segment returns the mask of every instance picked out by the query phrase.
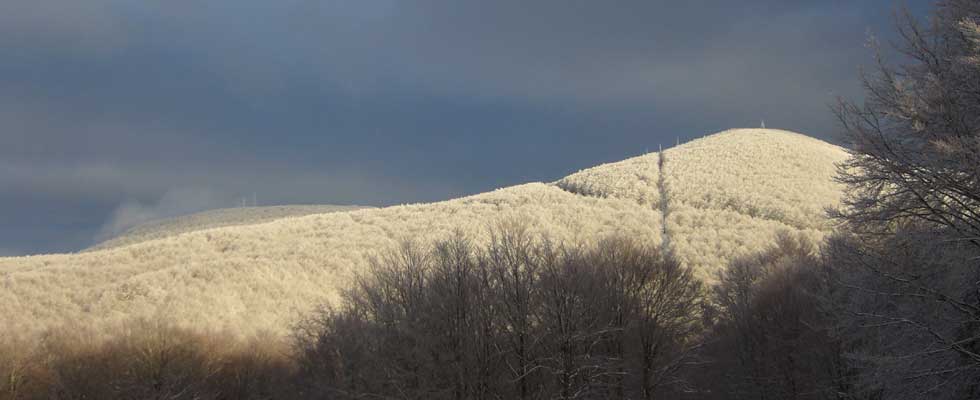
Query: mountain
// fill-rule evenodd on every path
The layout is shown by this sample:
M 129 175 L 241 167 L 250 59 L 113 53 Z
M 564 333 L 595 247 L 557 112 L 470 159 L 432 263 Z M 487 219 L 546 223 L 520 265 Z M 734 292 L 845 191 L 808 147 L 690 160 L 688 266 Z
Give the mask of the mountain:
M 557 241 L 574 242 L 619 233 L 666 246 L 708 281 L 732 257 L 764 248 L 779 230 L 801 232 L 816 239 L 824 236 L 832 227 L 823 214 L 824 207 L 837 204 L 842 188 L 832 180 L 836 164 L 848 156 L 843 149 L 803 135 L 779 130 L 741 129 L 722 132 L 663 151 L 586 169 L 552 183 L 530 183 L 447 201 L 276 218 L 265 222 L 218 227 L 180 223 L 174 226 L 201 228 L 164 229 L 166 235 L 137 234 L 137 240 L 78 254 L 58 254 L 0 259 L 0 334 L 35 335 L 42 330 L 63 325 L 94 325 L 109 333 L 120 322 L 135 317 L 163 318 L 185 326 L 207 329 L 225 329 L 242 334 L 265 332 L 284 335 L 299 318 L 318 305 L 336 299 L 338 289 L 347 286 L 372 255 L 394 247 L 402 240 L 431 241 L 458 229 L 478 242 L 487 240 L 489 227 L 501 220 L 519 219 Z

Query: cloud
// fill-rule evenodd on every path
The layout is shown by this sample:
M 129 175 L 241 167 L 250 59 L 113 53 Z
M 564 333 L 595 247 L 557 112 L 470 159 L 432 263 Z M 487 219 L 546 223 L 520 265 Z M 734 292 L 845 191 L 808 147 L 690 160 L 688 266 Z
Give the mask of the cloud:
M 0 215 L 11 222 L 0 229 L 0 239 L 13 240 L 15 245 L 29 245 L 33 248 L 58 251 L 73 250 L 108 239 L 142 223 L 211 209 L 237 206 L 242 197 L 255 197 L 260 205 L 302 204 L 375 205 L 390 204 L 394 201 L 431 201 L 463 194 L 459 188 L 450 183 L 420 178 L 409 180 L 361 173 L 348 170 L 307 170 L 294 165 L 265 162 L 253 164 L 232 163 L 220 165 L 210 165 L 204 160 L 175 165 L 149 163 L 116 165 L 104 163 L 63 164 L 55 162 L 20 162 L 0 161 L 0 186 L 6 189 L 0 196 L 0 203 L 5 205 Z M 103 220 L 91 229 L 72 223 L 71 209 L 78 213 L 90 212 L 80 208 L 79 204 L 94 204 L 87 208 L 108 209 Z M 26 212 L 37 212 L 34 216 L 13 218 Z M 59 229 L 39 230 L 39 226 L 62 227 Z M 41 209 L 38 203 L 43 203 L 52 210 Z M 17 230 L 33 232 L 28 237 Z
M 700 78 L 722 85 L 753 81 L 755 90 L 788 94 L 783 85 L 761 85 L 775 77 L 779 81 L 797 78 L 801 89 L 819 89 L 855 75 L 856 66 L 847 61 L 855 54 L 840 49 L 861 49 L 869 15 L 887 18 L 889 7 L 880 3 L 861 4 L 813 1 L 788 3 L 768 0 L 748 2 L 701 1 L 683 2 L 628 0 L 610 4 L 605 2 L 548 0 L 532 2 L 509 0 L 486 2 L 398 1 L 318 2 L 306 0 L 210 2 L 205 6 L 196 2 L 129 1 L 13 0 L 0 18 L 5 33 L 22 43 L 34 36 L 57 37 L 50 47 L 73 46 L 71 38 L 91 38 L 90 42 L 107 44 L 171 63 L 193 59 L 195 74 L 207 73 L 231 90 L 246 95 L 279 95 L 295 82 L 361 95 L 390 91 L 396 87 L 413 91 L 542 102 L 598 102 L 661 99 L 697 93 L 700 101 L 722 103 L 694 88 L 707 86 Z M 124 65 L 130 61 L 113 52 L 107 56 Z M 827 73 L 807 74 L 816 64 Z M 167 54 L 154 55 L 146 50 L 159 50 Z M 143 70 L 152 74 L 153 69 L 141 64 Z
M 837 125 L 825 106 L 835 95 L 860 96 L 856 78 L 867 27 L 887 23 L 891 2 L 667 1 L 502 0 L 490 2 L 366 0 L 362 1 L 254 0 L 201 2 L 106 0 L 13 0 L 4 3 L 0 23 L 0 149 L 0 220 L 17 222 L 0 228 L 0 238 L 6 247 L 50 250 L 76 247 L 98 233 L 109 234 L 143 220 L 214 205 L 232 197 L 257 192 L 263 204 L 310 203 L 358 203 L 368 205 L 435 200 L 525 181 L 555 179 L 576 169 L 633 155 L 660 144 L 732 127 L 765 123 L 828 138 Z M 180 191 L 210 191 L 210 200 Z
M 96 6 L 65 6 L 46 21 L 54 4 L 78 2 L 42 0 L 43 7 L 24 0 L 16 0 L 15 14 L 25 14 L 25 21 L 9 29 L 29 31 L 67 25 L 78 31 L 100 32 L 102 26 L 122 26 L 103 34 L 128 38 L 124 53 L 99 56 L 25 60 L 21 73 L 42 78 L 36 83 L 17 75 L 10 83 L 17 97 L 44 92 L 49 98 L 70 100 L 63 109 L 82 107 L 88 114 L 146 118 L 172 124 L 234 124 L 236 116 L 215 112 L 233 104 L 260 110 L 292 96 L 307 101 L 311 93 L 324 93 L 341 102 L 358 102 L 370 97 L 407 98 L 432 95 L 458 99 L 481 99 L 537 107 L 575 107 L 585 110 L 641 104 L 664 115 L 697 108 L 705 119 L 718 120 L 787 116 L 786 121 L 802 120 L 799 130 L 826 131 L 836 123 L 824 107 L 837 95 L 859 96 L 858 64 L 870 60 L 862 46 L 871 17 L 887 20 L 889 6 L 876 4 L 758 1 L 743 3 L 712 1 L 680 2 L 622 1 L 613 5 L 603 2 L 546 0 L 529 4 L 522 1 L 470 2 L 396 1 L 320 2 L 293 0 L 272 3 L 250 0 L 232 3 L 126 2 L 99 0 Z M 139 134 L 140 140 L 152 140 L 150 134 Z
M 88 51 L 97 50 L 101 51 L 123 46 L 126 41 L 123 18 L 118 14 L 123 10 L 124 2 L 112 0 L 88 0 L 84 1 L 62 0 L 4 0 L 3 13 L 0 13 L 0 44 L 15 45 L 29 42 L 72 47 Z
M 108 202 L 124 197 L 139 199 L 144 203 L 162 197 L 171 188 L 189 187 L 206 188 L 216 193 L 227 193 L 236 196 L 257 193 L 265 204 L 280 204 L 294 202 L 332 202 L 343 204 L 360 202 L 364 205 L 385 204 L 400 201 L 421 201 L 437 199 L 447 193 L 459 193 L 452 183 L 433 181 L 420 177 L 407 180 L 348 169 L 305 169 L 300 166 L 274 162 L 238 163 L 211 165 L 204 161 L 189 162 L 179 165 L 148 163 L 133 163 L 118 165 L 97 162 L 91 163 L 64 164 L 55 162 L 14 162 L 0 161 L 0 185 L 12 191 L 27 193 L 46 198 L 86 199 L 91 201 Z
M 800 100 L 813 92 L 851 84 L 857 70 L 849 61 L 854 54 L 840 49 L 849 39 L 859 49 L 867 26 L 856 5 L 813 3 L 786 7 L 777 2 L 732 3 L 728 2 L 700 2 L 696 5 L 673 2 L 625 1 L 612 5 L 604 2 L 568 1 L 502 1 L 490 3 L 417 1 L 400 3 L 394 12 L 378 12 L 375 18 L 346 19 L 351 11 L 327 4 L 302 12 L 288 12 L 289 5 L 268 14 L 274 25 L 290 25 L 301 33 L 264 32 L 252 38 L 252 52 L 236 53 L 233 46 L 222 46 L 221 68 L 246 82 L 266 82 L 251 56 L 275 51 L 262 47 L 282 44 L 263 35 L 277 35 L 298 50 L 299 62 L 333 84 L 357 92 L 383 91 L 397 85 L 446 95 L 503 98 L 520 101 L 590 103 L 661 100 L 666 103 L 680 97 L 717 107 L 728 103 L 732 96 L 716 97 L 751 87 L 757 95 Z M 267 74 L 282 73 L 282 69 L 268 69 Z M 838 40 L 833 47 L 827 46 L 827 40 Z M 813 67 L 820 67 L 821 73 L 811 74 Z M 370 11 L 380 7 L 363 6 Z
M 187 188 L 169 189 L 160 199 L 148 205 L 138 201 L 129 200 L 120 205 L 111 215 L 107 222 L 101 228 L 96 240 L 101 241 L 117 236 L 129 229 L 141 224 L 152 221 L 184 215 L 211 209 L 230 207 L 233 203 L 233 196 L 226 195 L 207 188 Z

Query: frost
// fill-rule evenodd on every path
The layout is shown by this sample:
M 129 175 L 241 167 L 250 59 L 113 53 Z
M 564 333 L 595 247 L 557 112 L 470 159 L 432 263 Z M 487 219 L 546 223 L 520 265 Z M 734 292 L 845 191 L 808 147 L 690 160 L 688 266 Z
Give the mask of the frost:
M 183 326 L 234 331 L 245 335 L 262 331 L 284 334 L 297 319 L 321 303 L 333 301 L 373 255 L 406 239 L 423 241 L 441 239 L 458 228 L 478 243 L 487 240 L 488 226 L 502 219 L 519 219 L 556 241 L 580 242 L 617 233 L 654 243 L 665 243 L 702 278 L 708 279 L 732 257 L 766 246 L 780 230 L 796 230 L 819 239 L 830 229 L 822 208 L 837 203 L 841 188 L 832 181 L 836 163 L 847 155 L 836 146 L 790 132 L 769 130 L 732 130 L 664 150 L 664 171 L 660 171 L 657 152 L 588 169 L 550 184 L 531 183 L 441 202 L 277 218 L 260 224 L 253 220 L 192 219 L 140 231 L 108 248 L 83 253 L 0 258 L 4 290 L 0 290 L 0 336 L 6 331 L 39 334 L 42 330 L 68 323 L 113 327 L 132 317 L 165 317 Z M 661 205 L 666 207 L 668 218 L 663 221 Z M 665 242 L 660 232 L 666 231 L 671 240 Z

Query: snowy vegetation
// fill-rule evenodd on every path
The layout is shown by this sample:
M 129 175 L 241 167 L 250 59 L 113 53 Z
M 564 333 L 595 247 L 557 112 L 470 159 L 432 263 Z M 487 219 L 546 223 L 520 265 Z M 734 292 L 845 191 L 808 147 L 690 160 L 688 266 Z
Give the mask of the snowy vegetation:
M 693 267 L 699 277 L 709 281 L 733 258 L 755 252 L 771 243 L 779 232 L 801 232 L 814 240 L 819 240 L 833 229 L 825 211 L 839 204 L 843 186 L 835 182 L 836 165 L 848 157 L 843 148 L 793 132 L 769 129 L 734 129 L 691 141 L 670 149 L 580 171 L 556 182 L 559 187 L 574 193 L 598 197 L 631 199 L 656 209 L 667 215 L 664 228 L 669 238 L 669 248 L 684 262 Z
M 836 166 L 849 156 L 842 148 L 807 136 L 787 131 L 759 129 L 735 129 L 698 139 L 664 151 L 664 174 L 671 205 L 683 205 L 698 209 L 729 210 L 749 217 L 775 221 L 800 229 L 828 230 L 830 226 L 826 217 L 826 208 L 836 206 L 839 202 L 843 186 L 835 182 Z
M 428 244 L 457 231 L 478 246 L 489 244 L 491 227 L 513 219 L 527 225 L 535 237 L 577 247 L 614 235 L 657 246 L 689 268 L 695 278 L 711 283 L 731 260 L 764 247 L 782 232 L 796 232 L 817 241 L 830 231 L 820 214 L 822 208 L 836 204 L 840 193 L 830 173 L 844 152 L 834 146 L 789 132 L 766 130 L 734 130 L 704 138 L 671 149 L 581 171 L 552 184 L 532 183 L 442 202 L 346 211 L 330 209 L 250 209 L 213 212 L 139 227 L 88 252 L 0 259 L 0 332 L 7 346 L 21 350 L 33 348 L 49 333 L 72 331 L 86 332 L 92 344 L 105 343 L 136 321 L 168 321 L 168 328 L 183 332 L 220 332 L 235 343 L 260 334 L 282 338 L 321 304 L 337 304 L 358 273 L 365 272 L 372 258 L 406 240 Z
M 459 228 L 479 242 L 487 239 L 487 228 L 498 219 L 516 218 L 529 222 L 539 234 L 547 233 L 553 240 L 568 242 L 617 233 L 654 242 L 659 241 L 660 215 L 655 211 L 632 201 L 578 196 L 544 184 L 528 184 L 439 203 L 400 206 L 280 219 L 269 223 L 202 230 L 116 248 L 85 253 L 36 256 L 0 259 L 0 327 L 4 334 L 29 335 L 67 323 L 113 326 L 135 317 L 165 318 L 182 326 L 230 330 L 245 335 L 265 330 L 284 335 L 296 320 L 322 302 L 335 298 L 338 289 L 347 286 L 354 272 L 363 270 L 371 256 L 406 239 L 428 241 Z
M 661 177 L 656 153 L 589 169 L 570 176 L 553 185 L 534 183 L 444 202 L 291 217 L 289 213 L 313 211 L 308 209 L 252 210 L 243 216 L 237 212 L 209 213 L 143 227 L 103 245 L 105 249 L 82 253 L 0 259 L 0 314 L 4 327 L 20 334 L 35 333 L 70 321 L 113 325 L 134 317 L 165 317 L 181 325 L 229 329 L 246 334 L 265 330 L 284 333 L 291 323 L 320 302 L 336 298 L 338 288 L 345 287 L 355 272 L 363 269 L 371 255 L 408 238 L 425 241 L 459 228 L 482 244 L 487 238 L 487 228 L 498 219 L 516 218 L 531 222 L 536 231 L 560 242 L 583 242 L 616 232 L 660 244 L 664 228 L 671 237 L 671 250 L 701 278 L 710 281 L 729 260 L 766 244 L 781 230 L 799 230 L 818 240 L 827 224 L 819 221 L 818 211 L 836 200 L 829 171 L 841 151 L 830 144 L 782 131 L 736 130 L 698 140 L 666 151 L 665 173 L 670 203 L 667 223 L 661 219 Z M 276 219 L 266 223 L 209 228 L 214 225 L 237 224 L 243 220 Z M 792 213 L 794 201 L 803 207 Z
M 568 176 L 556 182 L 558 186 L 565 190 L 575 193 L 589 196 L 621 198 L 634 200 L 642 204 L 647 204 L 653 207 L 659 207 L 660 196 L 657 185 L 659 177 L 659 153 L 650 153 L 618 162 L 601 165 L 583 170 Z
M 708 282 L 714 282 L 718 273 L 722 272 L 731 260 L 754 253 L 768 245 L 781 233 L 798 233 L 817 241 L 823 238 L 828 232 L 812 229 L 799 230 L 778 221 L 751 217 L 731 210 L 699 209 L 687 206 L 677 206 L 671 210 L 667 220 L 667 230 L 670 237 L 671 248 L 680 261 L 694 268 L 699 278 Z
M 673 249 L 680 258 L 701 273 L 701 277 L 710 281 L 731 259 L 755 252 L 771 243 L 779 232 L 800 232 L 817 241 L 831 231 L 832 226 L 826 215 L 826 208 L 838 206 L 843 187 L 835 182 L 836 164 L 845 160 L 848 154 L 839 147 L 802 135 L 785 131 L 757 129 L 736 129 L 705 137 L 665 151 L 662 156 L 668 202 L 666 228 Z
M 863 399 L 980 399 L 980 119 L 980 7 L 972 0 L 940 2 L 930 26 L 922 27 L 909 16 L 899 23 L 910 65 L 887 66 L 866 78 L 867 104 L 841 102 L 838 113 L 850 141 L 848 151 L 786 131 L 748 129 L 727 131 L 667 150 L 581 171 L 553 184 L 533 183 L 443 202 L 284 218 L 265 223 L 198 230 L 88 253 L 0 259 L 0 399 L 49 398 L 267 399 L 272 398 L 490 398 Z M 840 224 L 837 231 L 823 215 L 826 207 Z
M 489 226 L 502 219 L 519 219 L 529 222 L 537 232 L 559 242 L 586 242 L 612 233 L 660 244 L 664 230 L 671 236 L 670 250 L 702 279 L 710 282 L 728 261 L 768 243 L 780 231 L 800 231 L 817 240 L 826 232 L 817 211 L 837 201 L 830 173 L 841 149 L 817 140 L 782 131 L 735 130 L 697 140 L 666 151 L 665 174 L 661 175 L 657 152 L 589 169 L 550 184 L 533 183 L 438 203 L 293 216 L 321 209 L 244 209 L 250 212 L 218 211 L 140 227 L 89 252 L 0 259 L 0 317 L 4 331 L 29 336 L 68 323 L 111 327 L 139 317 L 165 318 L 181 326 L 226 329 L 246 335 L 263 330 L 284 334 L 292 323 L 321 302 L 337 300 L 338 289 L 347 286 L 355 272 L 363 270 L 371 256 L 408 238 L 424 242 L 459 229 L 478 243 L 485 243 Z M 669 189 L 669 218 L 664 222 L 661 211 L 664 181 Z M 246 225 L 240 223 L 267 220 L 273 221 Z

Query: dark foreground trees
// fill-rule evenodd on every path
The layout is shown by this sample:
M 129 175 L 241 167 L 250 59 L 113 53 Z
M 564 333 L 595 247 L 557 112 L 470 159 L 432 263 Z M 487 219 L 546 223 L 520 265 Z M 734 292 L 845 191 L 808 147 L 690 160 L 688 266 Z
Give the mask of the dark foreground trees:
M 980 3 L 974 0 L 950 0 L 941 2 L 929 24 L 920 24 L 906 14 L 898 25 L 903 40 L 898 49 L 907 61 L 895 67 L 882 62 L 877 71 L 865 79 L 867 99 L 864 106 L 843 102 L 837 110 L 851 144 L 852 159 L 841 168 L 841 181 L 849 187 L 845 205 L 837 214 L 853 234 L 830 241 L 827 254 L 843 293 L 839 297 L 842 335 L 856 348 L 852 358 L 861 369 L 860 384 L 864 392 L 890 399 L 915 398 L 980 398 L 980 197 Z
M 850 375 L 842 346 L 834 329 L 837 317 L 829 306 L 827 296 L 831 290 L 817 247 L 804 237 L 784 233 L 779 235 L 773 247 L 760 253 L 736 259 L 720 275 L 711 297 L 716 317 L 704 355 L 710 362 L 700 375 L 699 386 L 704 398 L 739 399 L 830 399 L 841 398 L 851 392 Z
M 980 398 L 980 271 L 977 264 L 980 253 L 971 245 L 931 229 L 910 225 L 872 243 L 854 237 L 837 237 L 827 247 L 827 259 L 835 274 L 835 284 L 841 288 L 834 299 L 837 306 L 839 335 L 853 351 L 848 356 L 857 373 L 855 383 L 859 392 L 883 399 L 961 399 Z
M 175 400 L 220 399 L 252 400 L 282 398 L 291 386 L 293 372 L 292 363 L 280 341 L 260 336 L 244 340 L 231 335 L 217 334 L 204 334 L 177 327 L 165 321 L 136 320 L 122 325 L 118 332 L 110 333 L 93 331 L 84 327 L 63 327 L 43 337 L 41 343 L 9 342 L 0 337 L 0 399 L 9 400 L 34 399 L 78 400 L 87 399 L 171 399 Z
M 377 261 L 337 310 L 321 314 L 308 325 L 301 365 L 311 391 L 338 398 L 385 397 L 426 399 L 651 398 L 691 389 L 682 374 L 692 361 L 701 317 L 701 286 L 689 270 L 656 249 L 621 238 L 610 238 L 588 247 L 562 247 L 532 236 L 518 226 L 495 231 L 489 246 L 479 248 L 458 235 L 427 248 L 409 244 Z

